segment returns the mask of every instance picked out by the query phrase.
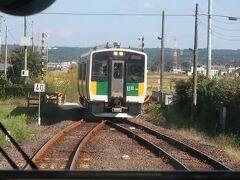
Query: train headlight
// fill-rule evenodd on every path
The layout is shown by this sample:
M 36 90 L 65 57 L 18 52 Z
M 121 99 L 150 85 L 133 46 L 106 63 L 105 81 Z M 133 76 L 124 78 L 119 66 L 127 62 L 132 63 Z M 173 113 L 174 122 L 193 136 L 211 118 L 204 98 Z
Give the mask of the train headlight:
M 118 56 L 118 52 L 113 52 L 114 57 L 115 56 Z
M 125 54 L 123 52 L 119 52 L 119 56 L 123 56 Z

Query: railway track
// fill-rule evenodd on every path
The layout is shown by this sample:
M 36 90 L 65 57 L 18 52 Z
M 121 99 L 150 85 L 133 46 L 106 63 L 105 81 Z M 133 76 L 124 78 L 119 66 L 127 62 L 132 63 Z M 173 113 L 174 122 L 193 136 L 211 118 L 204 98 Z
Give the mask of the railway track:
M 222 170 L 233 171 L 229 168 L 218 161 L 207 155 L 171 137 L 162 134 L 156 131 L 141 125 L 132 122 L 128 120 L 124 120 L 121 122 L 116 123 L 108 121 L 107 124 L 110 126 L 115 128 L 129 136 L 133 138 L 141 144 L 145 146 L 155 154 L 160 157 L 167 163 L 171 164 L 175 168 L 181 170 L 185 170 L 189 171 L 194 170 Z
M 132 138 L 145 147 L 161 159 L 161 161 L 174 169 L 187 171 L 198 170 L 223 170 L 232 171 L 231 169 L 209 156 L 171 137 L 167 136 L 149 128 L 125 119 L 121 121 L 104 120 L 100 123 L 94 122 L 88 122 L 81 120 L 75 123 L 63 130 L 46 143 L 34 156 L 32 160 L 39 169 L 68 169 L 73 170 L 78 169 L 82 169 L 83 167 L 81 154 L 86 152 L 85 148 L 92 137 L 106 125 L 114 128 Z M 30 169 L 29 165 L 24 168 L 26 169 Z
M 75 169 L 77 165 L 77 161 L 80 151 L 87 143 L 95 133 L 99 130 L 104 126 L 106 122 L 102 121 L 101 123 L 92 122 L 88 122 L 81 120 L 77 122 L 66 128 L 56 135 L 51 139 L 36 153 L 32 159 L 33 163 L 40 169 Z M 30 169 L 29 164 L 23 169 Z

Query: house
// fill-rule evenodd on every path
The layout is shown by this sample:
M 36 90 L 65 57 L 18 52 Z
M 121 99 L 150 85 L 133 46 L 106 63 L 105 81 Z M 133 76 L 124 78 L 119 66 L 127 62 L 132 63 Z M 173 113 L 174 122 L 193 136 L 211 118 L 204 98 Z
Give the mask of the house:
M 4 74 L 4 63 L 0 63 L 0 75 L 3 74 Z M 7 64 L 7 71 L 11 66 L 11 64 Z

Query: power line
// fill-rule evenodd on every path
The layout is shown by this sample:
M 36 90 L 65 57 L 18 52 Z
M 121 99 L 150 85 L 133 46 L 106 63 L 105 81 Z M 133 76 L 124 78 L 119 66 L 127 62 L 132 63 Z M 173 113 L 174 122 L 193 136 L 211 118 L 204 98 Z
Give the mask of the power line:
M 240 19 L 240 17 L 235 17 L 226 15 L 216 14 L 211 14 L 212 17 L 218 17 L 225 18 L 229 18 Z M 201 16 L 207 16 L 209 15 L 204 13 L 202 14 L 198 14 Z
M 212 35 L 217 38 L 220 39 L 230 41 L 240 41 L 240 35 L 239 37 L 238 35 L 239 38 L 234 38 L 230 36 L 225 35 L 217 32 L 213 30 L 212 31 Z M 203 30 L 207 30 L 207 27 L 204 23 L 200 22 L 200 26 Z
M 212 25 L 212 26 L 218 29 L 225 31 L 240 31 L 240 29 L 233 29 L 221 27 L 217 25 L 213 24 Z M 206 25 L 207 23 L 205 19 L 201 19 L 201 21 L 205 23 Z
M 47 15 L 62 15 L 79 16 L 149 16 L 161 17 L 162 15 L 163 14 L 155 13 L 82 13 L 64 12 L 43 12 L 38 14 Z M 196 15 L 192 14 L 167 14 L 164 16 L 172 17 L 193 17 Z M 210 16 L 214 17 L 229 18 L 231 17 L 235 19 L 240 19 L 240 17 L 234 17 L 226 15 L 217 14 L 213 14 Z M 198 15 L 201 16 L 208 16 L 208 14 L 204 13 L 202 13 Z
M 220 33 L 214 30 L 213 29 L 212 27 L 212 31 L 219 35 L 227 37 L 232 37 L 233 38 L 237 37 L 240 38 L 240 35 L 228 35 Z M 204 22 L 199 19 L 199 22 L 206 27 L 208 26 L 204 23 Z
M 218 19 L 214 18 L 212 18 L 212 20 L 218 23 L 225 24 L 235 25 L 236 24 L 240 24 L 240 22 L 230 22 L 227 18 L 227 23 L 226 21 L 222 21 Z
M 142 13 L 73 13 L 57 12 L 50 12 L 46 13 L 41 13 L 39 14 L 46 15 L 63 15 L 80 16 L 145 16 L 152 17 L 150 16 L 155 17 L 161 17 L 162 15 L 163 14 L 153 13 L 144 14 Z M 193 14 L 167 14 L 164 16 L 175 17 L 192 17 L 195 15 Z

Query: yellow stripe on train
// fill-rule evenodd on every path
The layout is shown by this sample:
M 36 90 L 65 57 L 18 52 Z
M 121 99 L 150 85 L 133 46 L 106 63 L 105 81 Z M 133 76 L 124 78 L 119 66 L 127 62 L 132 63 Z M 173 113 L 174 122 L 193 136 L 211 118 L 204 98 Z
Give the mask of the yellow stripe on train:
M 91 93 L 95 95 L 97 94 L 97 82 L 95 81 L 91 81 Z
M 144 90 L 144 83 L 139 83 L 138 86 L 138 96 L 143 96 Z

